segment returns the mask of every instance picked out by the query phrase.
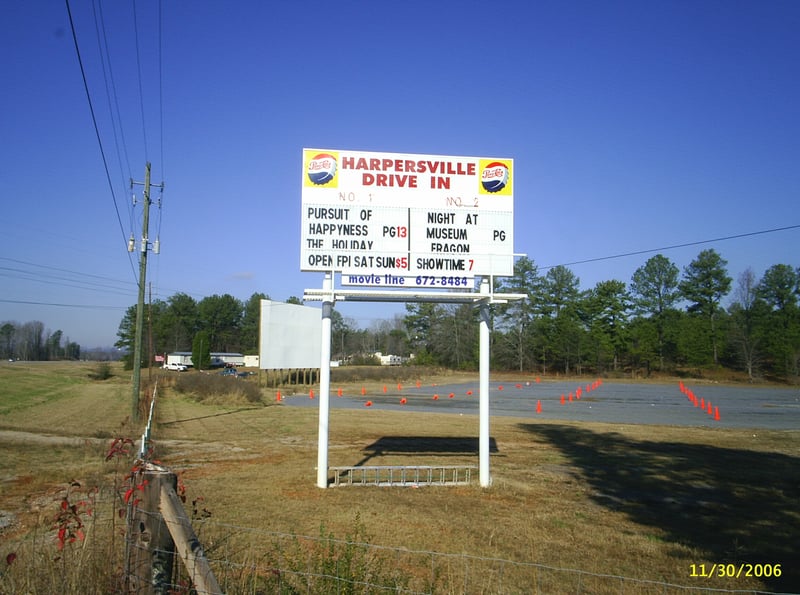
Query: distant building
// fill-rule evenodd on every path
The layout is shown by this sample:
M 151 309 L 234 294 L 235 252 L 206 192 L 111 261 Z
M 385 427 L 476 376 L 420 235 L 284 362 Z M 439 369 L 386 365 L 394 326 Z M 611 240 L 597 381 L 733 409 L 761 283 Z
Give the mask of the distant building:
M 396 355 L 384 355 L 380 352 L 376 352 L 375 357 L 379 358 L 381 366 L 385 366 L 402 365 L 403 361 L 403 357 Z
M 239 353 L 215 352 L 210 353 L 212 367 L 237 366 L 235 367 L 245 366 L 245 356 Z M 166 364 L 182 364 L 188 366 L 193 366 L 192 357 L 191 352 L 181 351 L 168 354 Z M 258 357 L 256 356 L 247 356 L 250 357 Z
M 167 354 L 166 359 L 166 364 L 180 364 L 188 366 L 192 366 L 191 352 L 175 352 Z

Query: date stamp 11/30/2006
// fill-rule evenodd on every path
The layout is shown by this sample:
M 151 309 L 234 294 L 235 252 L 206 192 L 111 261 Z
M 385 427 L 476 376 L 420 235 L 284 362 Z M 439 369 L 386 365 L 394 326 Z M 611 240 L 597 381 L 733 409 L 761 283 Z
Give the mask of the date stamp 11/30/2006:
M 691 564 L 689 568 L 689 576 L 695 578 L 709 577 L 732 578 L 752 577 L 763 578 L 780 577 L 782 573 L 781 564 L 747 563 L 715 563 L 713 564 Z

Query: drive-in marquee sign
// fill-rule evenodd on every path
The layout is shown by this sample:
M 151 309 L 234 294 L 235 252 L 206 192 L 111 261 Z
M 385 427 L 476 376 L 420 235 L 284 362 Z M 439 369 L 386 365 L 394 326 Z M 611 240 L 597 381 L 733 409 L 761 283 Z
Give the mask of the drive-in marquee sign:
M 303 271 L 340 272 L 345 283 L 362 285 L 464 287 L 478 275 L 509 276 L 513 274 L 513 194 L 514 172 L 512 159 L 385 153 L 321 149 L 303 149 L 301 267 Z

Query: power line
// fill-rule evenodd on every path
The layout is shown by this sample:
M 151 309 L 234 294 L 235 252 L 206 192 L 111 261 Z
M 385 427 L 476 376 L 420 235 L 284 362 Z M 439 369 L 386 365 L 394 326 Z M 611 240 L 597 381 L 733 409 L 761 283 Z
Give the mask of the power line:
M 565 263 L 557 265 L 551 265 L 539 267 L 539 270 L 546 270 L 554 268 L 558 266 L 570 266 L 615 259 L 644 254 L 658 252 L 699 245 L 718 242 L 771 233 L 796 229 L 800 228 L 800 224 L 764 230 L 733 235 L 712 239 L 702 240 L 673 245 L 657 248 L 641 250 L 613 255 L 598 257 Z
M 13 279 L 19 279 L 39 283 L 43 283 L 49 286 L 55 285 L 77 289 L 90 290 L 96 293 L 98 289 L 102 289 L 105 293 L 128 296 L 132 293 L 132 290 L 126 290 L 122 288 L 99 283 L 87 282 L 71 278 L 45 274 L 36 274 L 25 270 L 6 267 L 0 267 L 0 276 Z
M 104 293 L 114 295 L 130 296 L 132 291 L 131 282 L 104 276 L 85 273 L 77 271 L 39 264 L 12 258 L 0 257 L 0 261 L 5 261 L 29 267 L 34 267 L 48 271 L 70 275 L 64 276 L 47 272 L 41 272 L 19 268 L 0 266 L 0 276 L 59 286 L 92 291 L 96 293 L 100 290 Z
M 70 7 L 69 0 L 65 0 L 68 15 L 75 49 L 82 77 L 83 83 L 100 152 L 107 180 L 112 197 L 113 204 L 117 219 L 124 242 L 126 237 L 121 218 L 116 197 L 111 180 L 108 164 L 103 146 L 93 105 L 90 94 L 86 75 L 80 51 L 74 22 Z M 129 256 L 132 272 L 135 278 L 135 270 Z
M 65 279 L 78 283 L 82 283 L 88 285 L 95 285 L 101 288 L 103 287 L 102 281 L 109 282 L 108 289 L 116 290 L 111 293 L 117 294 L 121 291 L 125 291 L 124 295 L 128 295 L 126 288 L 131 286 L 138 287 L 138 283 L 134 284 L 130 281 L 126 281 L 111 277 L 93 274 L 40 264 L 32 262 L 0 256 L 0 261 L 4 261 L 57 272 L 60 273 L 67 273 L 78 277 L 74 279 Z M 160 288 L 164 291 L 170 291 L 174 293 L 181 293 L 198 298 L 207 297 L 203 294 L 174 288 Z M 0 270 L 16 271 L 30 275 L 38 275 L 44 277 L 60 278 L 54 275 L 50 275 L 6 267 L 0 267 Z M 154 295 L 159 299 L 171 297 L 167 294 L 163 294 L 157 291 Z M 41 280 L 28 277 L 26 280 L 40 281 Z M 82 280 L 83 277 L 88 278 L 88 280 Z M 117 283 L 118 287 L 113 286 Z
M 115 310 L 128 309 L 124 306 L 98 305 L 80 304 L 70 304 L 47 302 L 20 300 L 12 300 L 0 298 L 0 303 L 6 303 L 26 305 L 51 306 L 56 307 L 78 308 L 93 309 L 100 309 Z
M 157 237 L 160 237 L 162 217 L 162 202 L 164 187 L 163 181 L 166 177 L 166 172 L 164 156 L 164 136 L 163 131 L 164 127 L 163 90 L 163 54 L 162 50 L 163 46 L 162 25 L 162 2 L 159 0 L 158 5 L 158 74 L 159 96 L 159 123 L 161 171 L 161 176 L 162 182 L 160 189 L 157 230 Z
M 47 265 L 43 265 L 23 260 L 5 257 L 0 257 L 0 260 L 22 264 L 55 271 L 74 274 L 102 280 L 111 281 L 119 283 L 129 284 L 129 281 L 124 281 L 110 277 L 75 271 Z
M 158 5 L 158 67 L 159 101 L 160 152 L 161 168 L 161 177 L 163 181 L 166 177 L 166 172 L 164 158 L 164 150 L 163 146 L 164 142 L 163 125 L 163 56 L 162 15 L 162 2 L 159 0 Z
M 128 156 L 121 111 L 114 77 L 111 56 L 109 49 L 104 17 L 101 2 L 92 2 L 99 53 L 102 67 L 109 112 L 111 117 L 112 127 L 118 163 L 122 177 L 122 188 L 126 188 L 126 183 L 131 177 L 130 161 Z M 129 221 L 132 225 L 132 214 L 130 206 L 128 210 Z M 122 157 L 124 153 L 126 170 L 123 166 Z M 108 76 L 106 76 L 106 64 L 108 69 Z M 117 126 L 119 126 L 119 137 L 117 133 Z M 127 170 L 127 177 L 124 175 Z
M 136 56 L 138 79 L 139 97 L 142 121 L 142 127 L 144 146 L 145 161 L 149 162 L 148 155 L 148 148 L 144 105 L 141 63 L 139 43 L 138 20 L 136 10 L 136 0 L 133 0 L 133 21 L 135 40 Z

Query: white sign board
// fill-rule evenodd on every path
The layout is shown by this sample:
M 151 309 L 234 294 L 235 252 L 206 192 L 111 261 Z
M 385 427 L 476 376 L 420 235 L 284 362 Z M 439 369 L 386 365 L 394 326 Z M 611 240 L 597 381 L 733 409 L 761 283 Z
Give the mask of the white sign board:
M 261 369 L 314 369 L 320 367 L 321 355 L 321 343 L 322 323 L 319 309 L 305 306 L 261 299 L 261 307 L 259 363 Z
M 477 275 L 513 276 L 513 159 L 364 152 L 321 149 L 304 149 L 301 249 L 301 271 L 339 272 L 352 277 L 362 276 L 374 282 L 365 284 L 398 287 L 463 287 Z M 413 283 L 401 281 L 401 277 L 413 279 Z

